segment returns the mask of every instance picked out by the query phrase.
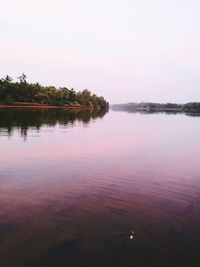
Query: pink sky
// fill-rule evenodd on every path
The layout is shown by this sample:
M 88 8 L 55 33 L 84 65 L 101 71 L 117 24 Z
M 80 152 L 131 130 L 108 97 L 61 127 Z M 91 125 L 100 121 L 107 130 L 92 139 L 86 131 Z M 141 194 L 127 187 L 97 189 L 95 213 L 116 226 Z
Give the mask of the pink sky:
M 14 1 L 8 0 L 1 3 L 0 34 L 1 32 L 0 52 L 0 70 L 1 76 L 9 74 L 15 78 L 22 72 L 26 73 L 30 82 L 39 82 L 45 85 L 67 86 L 80 90 L 87 88 L 98 94 L 103 95 L 110 103 L 138 101 L 178 102 L 199 101 L 200 97 L 200 33 L 199 29 L 200 21 L 200 2 L 195 0 L 169 1 L 148 0 L 122 1 L 106 0 L 98 1 L 87 0 L 83 1 L 79 0 L 70 1 L 58 0 L 41 1 L 37 0 L 32 1 L 18 0 Z

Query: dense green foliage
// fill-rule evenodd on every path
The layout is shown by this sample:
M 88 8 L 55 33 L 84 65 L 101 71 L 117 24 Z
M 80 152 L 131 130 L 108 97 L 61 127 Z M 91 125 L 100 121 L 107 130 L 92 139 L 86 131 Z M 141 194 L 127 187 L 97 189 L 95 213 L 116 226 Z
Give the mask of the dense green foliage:
M 11 77 L 7 76 L 4 78 L 0 79 L 0 102 L 6 104 L 12 104 L 16 102 L 21 102 L 36 103 L 52 105 L 60 106 L 69 105 L 81 105 L 88 108 L 108 108 L 108 102 L 101 96 L 97 96 L 86 89 L 82 91 L 77 92 L 73 89 L 69 89 L 65 87 L 59 88 L 52 86 L 42 86 L 38 83 L 27 83 L 25 74 L 23 74 L 18 78 L 20 82 L 13 82 Z
M 136 103 L 118 104 L 112 105 L 112 108 L 116 110 L 132 110 L 147 111 L 151 112 L 158 111 L 168 111 L 189 112 L 193 112 L 200 113 L 200 102 L 193 102 L 185 104 L 168 103 L 164 104 L 160 103 L 142 102 L 140 103 Z

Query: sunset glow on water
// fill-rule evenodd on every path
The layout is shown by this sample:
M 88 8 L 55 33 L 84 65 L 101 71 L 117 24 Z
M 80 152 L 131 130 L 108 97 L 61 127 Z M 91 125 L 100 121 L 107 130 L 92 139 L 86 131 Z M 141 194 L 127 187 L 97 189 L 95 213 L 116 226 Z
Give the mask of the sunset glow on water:
M 200 131 L 200 117 L 194 117 L 183 114 L 170 114 L 160 113 L 148 114 L 117 112 L 112 111 L 99 117 L 88 115 L 84 117 L 77 114 L 69 114 L 65 111 L 48 110 L 42 111 L 9 109 L 0 111 L 0 266 L 13 267 L 38 266 L 149 266 L 198 266 L 200 259 L 199 253 L 200 237 L 199 225 L 200 221 L 200 145 L 199 141 Z

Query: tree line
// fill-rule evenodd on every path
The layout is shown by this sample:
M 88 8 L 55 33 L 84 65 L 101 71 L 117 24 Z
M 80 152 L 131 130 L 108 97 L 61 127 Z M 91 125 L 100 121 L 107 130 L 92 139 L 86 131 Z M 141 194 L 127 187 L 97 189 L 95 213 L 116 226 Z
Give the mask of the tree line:
M 143 102 L 139 103 L 132 103 L 120 104 L 116 104 L 112 105 L 112 108 L 115 110 L 130 110 L 147 111 L 152 112 L 161 111 L 170 111 L 187 112 L 191 112 L 200 113 L 200 102 L 192 102 L 184 104 L 170 103 L 164 103 L 166 104 L 160 103 Z
M 38 83 L 28 83 L 26 75 L 24 74 L 18 77 L 19 81 L 14 83 L 13 80 L 10 76 L 6 75 L 5 77 L 0 79 L 0 102 L 4 104 L 14 104 L 19 102 L 36 103 L 52 105 L 57 106 L 68 106 L 79 105 L 88 108 L 97 108 L 101 109 L 104 108 L 108 108 L 109 104 L 104 98 L 104 97 L 93 94 L 87 89 L 80 91 L 76 92 L 73 88 L 69 90 L 67 87 L 63 87 L 57 88 L 53 86 L 43 86 Z

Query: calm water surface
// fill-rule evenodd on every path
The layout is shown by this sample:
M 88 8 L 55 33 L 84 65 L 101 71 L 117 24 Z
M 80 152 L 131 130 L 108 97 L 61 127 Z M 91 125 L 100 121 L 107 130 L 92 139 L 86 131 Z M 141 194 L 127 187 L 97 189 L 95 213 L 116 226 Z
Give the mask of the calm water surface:
M 200 117 L 187 116 L 183 114 L 135 114 L 111 111 L 106 114 L 73 113 L 62 110 L 41 110 L 1 109 L 0 114 L 0 267 L 97 267 L 182 266 L 200 266 Z

